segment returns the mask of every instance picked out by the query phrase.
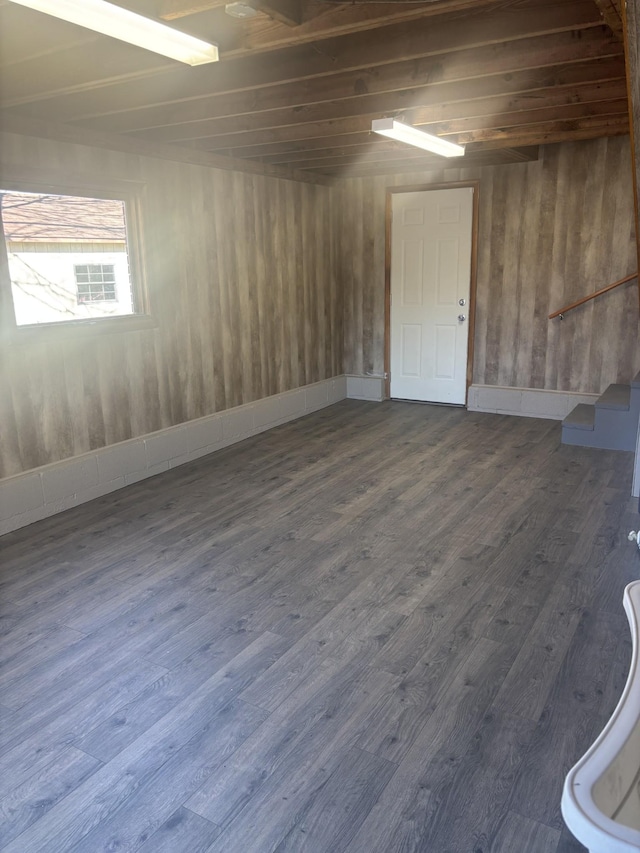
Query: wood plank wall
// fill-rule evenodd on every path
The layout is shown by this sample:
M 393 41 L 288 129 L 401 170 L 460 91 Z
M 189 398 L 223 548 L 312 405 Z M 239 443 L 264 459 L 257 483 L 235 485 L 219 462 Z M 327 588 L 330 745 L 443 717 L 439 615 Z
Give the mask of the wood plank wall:
M 632 283 L 569 313 L 565 320 L 548 321 L 548 313 L 637 269 L 629 141 L 628 136 L 544 147 L 540 161 L 477 169 L 449 168 L 433 173 L 350 179 L 337 189 L 339 222 L 338 273 L 345 299 L 345 373 L 382 373 L 384 369 L 384 242 L 385 198 L 387 187 L 416 187 L 446 181 L 480 179 L 479 246 L 474 370 L 473 383 L 596 393 L 613 381 L 628 381 L 639 368 L 637 290 Z
M 636 233 L 638 237 L 638 263 L 640 267 L 640 0 L 627 0 L 621 4 L 624 26 L 625 54 L 628 90 L 629 108 L 631 119 L 631 139 L 634 175 L 635 210 L 636 216 Z M 640 297 L 640 284 L 638 292 Z
M 5 133 L 2 137 L 2 172 L 7 176 L 10 168 L 35 168 L 142 181 L 146 187 L 144 230 L 148 288 L 156 328 L 109 335 L 29 339 L 19 345 L 0 347 L 0 478 L 342 373 L 342 306 L 335 278 L 330 188 L 224 171 Z

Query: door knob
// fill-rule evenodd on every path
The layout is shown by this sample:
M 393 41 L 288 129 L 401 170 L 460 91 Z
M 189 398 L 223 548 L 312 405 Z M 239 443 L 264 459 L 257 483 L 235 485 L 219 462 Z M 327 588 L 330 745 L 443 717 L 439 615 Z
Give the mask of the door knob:
M 461 306 L 465 306 L 466 302 L 466 299 L 464 298 L 460 298 L 459 301 L 459 305 Z
M 463 314 L 459 314 L 458 316 L 458 320 L 461 322 L 465 321 L 466 320 L 466 316 Z

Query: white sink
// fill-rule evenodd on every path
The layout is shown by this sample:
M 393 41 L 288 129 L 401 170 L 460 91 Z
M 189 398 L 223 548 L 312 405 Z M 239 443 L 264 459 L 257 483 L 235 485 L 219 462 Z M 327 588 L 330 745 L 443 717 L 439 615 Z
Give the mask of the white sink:
M 640 588 L 640 580 L 626 586 L 623 599 L 632 637 L 632 659 L 628 678 L 620 700 L 612 716 L 597 740 L 566 776 L 561 805 L 564 820 L 573 835 L 593 853 L 631 853 L 640 851 Z

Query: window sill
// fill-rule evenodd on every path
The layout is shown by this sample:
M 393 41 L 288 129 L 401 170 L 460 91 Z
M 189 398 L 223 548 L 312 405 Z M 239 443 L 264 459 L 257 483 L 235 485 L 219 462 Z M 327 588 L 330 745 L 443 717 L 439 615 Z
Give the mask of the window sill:
M 17 345 L 30 342 L 36 339 L 85 338 L 157 328 L 158 324 L 156 320 L 149 315 L 126 315 L 128 316 L 93 319 L 72 320 L 64 322 L 16 326 L 6 330 L 5 337 L 6 342 L 11 345 Z

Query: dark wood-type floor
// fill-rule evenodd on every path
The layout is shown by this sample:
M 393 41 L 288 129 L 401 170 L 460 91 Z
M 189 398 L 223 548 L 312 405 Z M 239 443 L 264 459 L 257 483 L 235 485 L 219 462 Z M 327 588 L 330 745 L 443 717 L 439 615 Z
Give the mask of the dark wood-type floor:
M 563 828 L 559 807 L 563 775 L 595 737 L 614 708 L 627 674 L 631 641 L 621 602 L 623 586 L 639 574 L 640 558 L 625 535 L 639 520 L 630 492 L 632 454 L 560 446 L 560 424 L 403 403 L 370 404 L 347 402 L 3 538 L 0 796 L 3 848 L 8 853 L 131 851 L 146 853 L 300 853 L 568 853 L 582 849 Z

